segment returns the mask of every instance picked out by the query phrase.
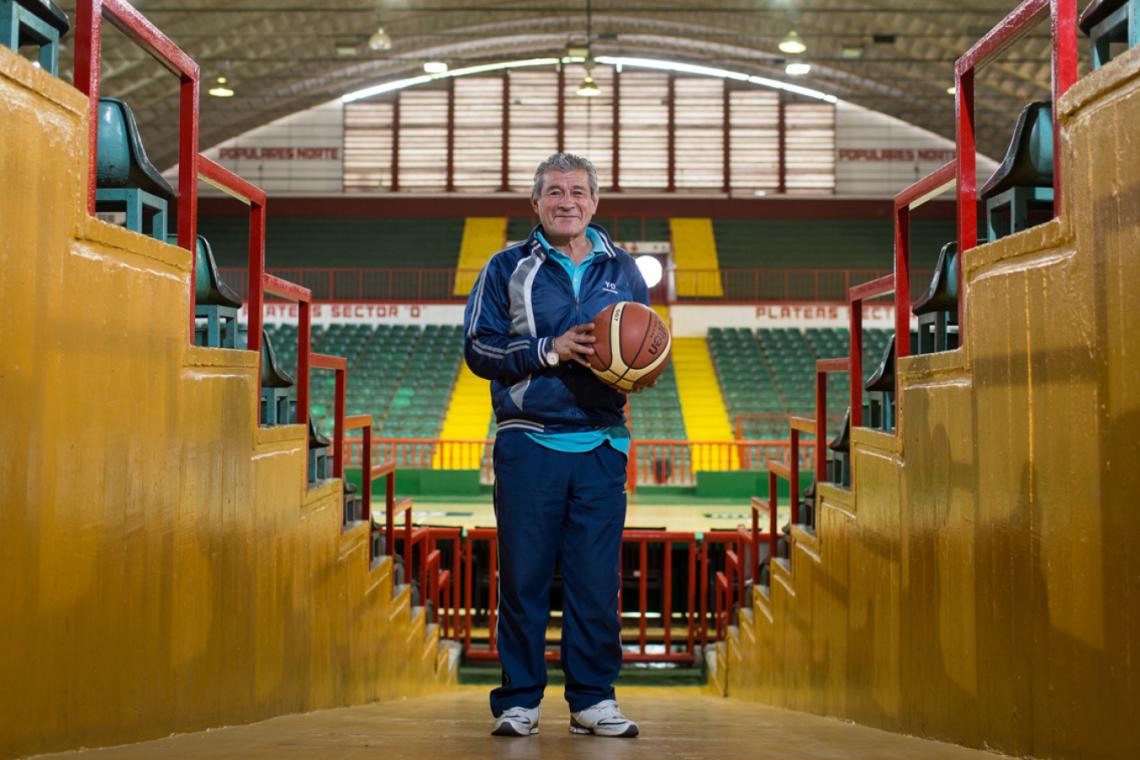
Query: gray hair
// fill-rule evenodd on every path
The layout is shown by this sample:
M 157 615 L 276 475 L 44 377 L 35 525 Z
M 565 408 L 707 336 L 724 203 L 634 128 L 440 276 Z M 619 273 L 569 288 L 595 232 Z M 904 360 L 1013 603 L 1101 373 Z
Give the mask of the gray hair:
M 537 200 L 541 195 L 543 189 L 544 179 L 546 171 L 570 172 L 582 170 L 588 174 L 591 196 L 596 198 L 598 194 L 598 182 L 596 169 L 588 159 L 574 154 L 566 153 L 557 153 L 552 155 L 539 164 L 535 172 L 532 190 L 532 198 Z

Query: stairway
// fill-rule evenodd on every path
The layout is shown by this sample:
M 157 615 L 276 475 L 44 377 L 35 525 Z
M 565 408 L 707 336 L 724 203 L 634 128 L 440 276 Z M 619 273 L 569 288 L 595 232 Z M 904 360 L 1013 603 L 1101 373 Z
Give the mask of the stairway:
M 734 437 L 708 347 L 704 338 L 673 338 L 673 362 L 686 433 L 691 441 L 706 442 L 732 442 Z M 740 469 L 738 450 L 725 446 L 704 447 L 693 446 L 693 471 L 732 470 Z
M 711 218 L 670 218 L 670 227 L 673 261 L 676 271 L 676 296 L 681 297 L 696 297 L 719 298 L 724 296 L 719 270 L 719 264 Z
M 440 435 L 441 440 L 485 441 L 492 414 L 488 381 L 475 375 L 463 361 L 456 381 Z M 484 454 L 482 446 L 465 446 L 460 450 L 449 449 L 446 458 L 439 447 L 433 455 L 433 469 L 479 469 Z
M 493 254 L 502 249 L 506 241 L 507 217 L 467 217 L 465 222 L 455 281 L 454 296 L 466 296 L 470 293 L 478 273 Z

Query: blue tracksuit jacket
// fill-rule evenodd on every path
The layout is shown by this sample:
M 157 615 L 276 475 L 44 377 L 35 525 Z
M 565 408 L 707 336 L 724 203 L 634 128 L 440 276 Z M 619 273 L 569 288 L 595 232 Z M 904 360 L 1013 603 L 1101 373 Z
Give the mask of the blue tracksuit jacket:
M 549 368 L 544 358 L 553 340 L 575 325 L 586 323 L 606 306 L 621 301 L 637 301 L 648 305 L 648 289 L 631 255 L 616 247 L 604 229 L 590 225 L 601 237 L 608 255 L 587 268 L 577 297 L 567 271 L 556 262 L 548 260 L 534 228 L 526 240 L 494 255 L 479 275 L 465 310 L 465 360 L 475 375 L 491 380 L 492 401 L 499 431 L 570 432 L 624 424 L 625 396 L 597 379 L 590 370 L 572 361 Z

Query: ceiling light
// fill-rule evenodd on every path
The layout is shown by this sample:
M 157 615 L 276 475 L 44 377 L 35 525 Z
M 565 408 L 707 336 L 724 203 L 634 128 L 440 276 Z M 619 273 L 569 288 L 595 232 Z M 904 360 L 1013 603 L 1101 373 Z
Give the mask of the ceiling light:
M 947 94 L 951 95 L 955 95 L 956 93 L 956 88 L 955 86 L 951 86 L 946 89 Z
M 374 51 L 386 51 L 392 48 L 392 40 L 381 25 L 370 37 L 368 41 L 368 47 Z
M 215 97 L 224 98 L 228 98 L 234 95 L 234 90 L 226 86 L 227 78 L 224 76 L 217 77 L 217 84 L 208 90 L 208 94 Z
M 588 71 L 576 92 L 577 95 L 583 97 L 596 97 L 600 95 L 601 91 L 595 83 L 590 73 Z
M 864 51 L 862 46 L 854 45 L 845 45 L 841 47 L 840 56 L 843 59 L 854 60 L 862 58 Z
M 335 52 L 338 57 L 355 57 L 358 53 L 358 45 L 352 41 L 337 41 L 334 46 Z
M 806 45 L 796 31 L 793 28 L 778 44 L 778 49 L 782 52 L 793 55 L 801 54 L 807 50 Z
M 438 75 L 447 73 L 449 67 L 446 62 L 438 61 L 428 61 L 423 64 L 423 69 L 425 73 L 432 75 Z
M 802 62 L 794 62 L 786 64 L 785 73 L 791 76 L 798 76 L 805 75 L 810 72 L 811 68 L 810 64 Z
M 567 46 L 566 57 L 573 58 L 579 58 L 584 59 L 590 56 L 590 49 L 588 46 L 574 45 Z

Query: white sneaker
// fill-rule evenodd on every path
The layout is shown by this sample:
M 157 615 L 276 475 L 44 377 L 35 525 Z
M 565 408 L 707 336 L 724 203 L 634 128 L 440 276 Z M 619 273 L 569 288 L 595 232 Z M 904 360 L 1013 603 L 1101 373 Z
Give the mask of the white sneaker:
M 530 709 L 516 706 L 504 710 L 495 720 L 495 727 L 491 735 L 500 736 L 527 736 L 539 733 L 538 725 L 540 716 L 540 707 Z
M 639 730 L 637 724 L 627 718 L 622 714 L 618 705 L 615 700 L 604 700 L 584 710 L 571 714 L 570 732 L 576 734 L 591 734 L 608 737 L 638 737 Z

